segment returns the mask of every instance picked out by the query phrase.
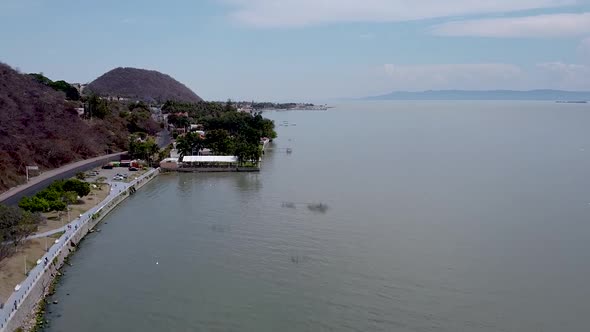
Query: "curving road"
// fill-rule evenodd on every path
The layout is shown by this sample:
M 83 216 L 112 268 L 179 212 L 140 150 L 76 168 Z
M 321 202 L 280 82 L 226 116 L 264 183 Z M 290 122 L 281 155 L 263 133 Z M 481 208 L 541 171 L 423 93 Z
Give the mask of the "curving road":
M 47 187 L 54 181 L 69 178 L 75 176 L 76 173 L 86 171 L 100 166 L 110 161 L 118 160 L 125 152 L 118 153 L 107 155 L 81 161 L 60 167 L 56 169 L 50 170 L 30 179 L 28 183 L 12 188 L 0 195 L 0 203 L 8 205 L 16 205 L 22 197 L 31 196 Z

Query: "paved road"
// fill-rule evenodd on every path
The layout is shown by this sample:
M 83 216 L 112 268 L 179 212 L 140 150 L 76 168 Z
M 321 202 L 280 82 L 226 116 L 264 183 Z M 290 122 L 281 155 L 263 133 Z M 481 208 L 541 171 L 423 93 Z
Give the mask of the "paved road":
M 109 161 L 118 160 L 120 155 L 126 152 L 122 152 L 89 159 L 74 163 L 55 169 L 45 172 L 38 176 L 30 179 L 29 183 L 13 188 L 1 194 L 0 195 L 0 202 L 9 205 L 16 205 L 23 196 L 31 196 L 49 186 L 54 181 L 69 178 L 76 175 L 76 173 L 85 171 L 100 166 Z
M 160 132 L 159 133 L 157 139 L 157 143 L 160 148 L 164 148 L 169 145 L 172 141 L 172 138 L 170 133 L 167 128 L 165 128 Z

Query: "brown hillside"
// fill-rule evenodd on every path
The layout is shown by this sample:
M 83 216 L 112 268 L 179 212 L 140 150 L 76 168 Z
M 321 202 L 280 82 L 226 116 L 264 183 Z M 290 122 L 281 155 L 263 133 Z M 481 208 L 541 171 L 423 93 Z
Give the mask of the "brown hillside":
M 203 100 L 187 87 L 170 76 L 157 71 L 133 68 L 124 68 L 118 67 L 104 74 L 89 84 L 87 90 L 102 96 L 123 97 L 141 100 L 151 102 L 155 101 L 163 103 L 168 100 L 191 102 L 198 102 Z
M 125 147 L 128 132 L 124 122 L 116 121 L 96 120 L 90 123 L 80 119 L 73 107 L 65 99 L 65 95 L 33 80 L 30 76 L 21 74 L 4 64 L 0 63 L 0 192 L 24 181 L 25 165 L 38 165 L 42 170 L 58 167 L 71 162 L 100 155 L 110 151 L 122 151 Z

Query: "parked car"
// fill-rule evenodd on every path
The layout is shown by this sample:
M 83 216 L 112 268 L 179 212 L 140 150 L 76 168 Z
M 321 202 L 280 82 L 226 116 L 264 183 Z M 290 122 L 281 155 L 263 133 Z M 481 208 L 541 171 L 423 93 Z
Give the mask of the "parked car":
M 123 177 L 121 176 L 117 176 L 113 177 L 113 180 L 118 181 L 124 180 L 123 179 Z
M 134 167 L 129 167 L 128 170 L 131 171 L 138 171 L 138 168 Z
M 102 168 L 103 169 L 113 169 L 113 166 L 108 164 L 107 165 L 103 165 Z

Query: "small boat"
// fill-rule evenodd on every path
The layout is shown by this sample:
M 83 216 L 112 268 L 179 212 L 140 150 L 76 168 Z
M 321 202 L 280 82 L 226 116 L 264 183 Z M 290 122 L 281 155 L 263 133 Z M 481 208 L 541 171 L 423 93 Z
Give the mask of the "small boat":
M 315 204 L 310 204 L 308 205 L 308 209 L 314 212 L 317 212 L 324 213 L 328 210 L 328 206 L 326 204 L 320 203 L 313 203 Z

